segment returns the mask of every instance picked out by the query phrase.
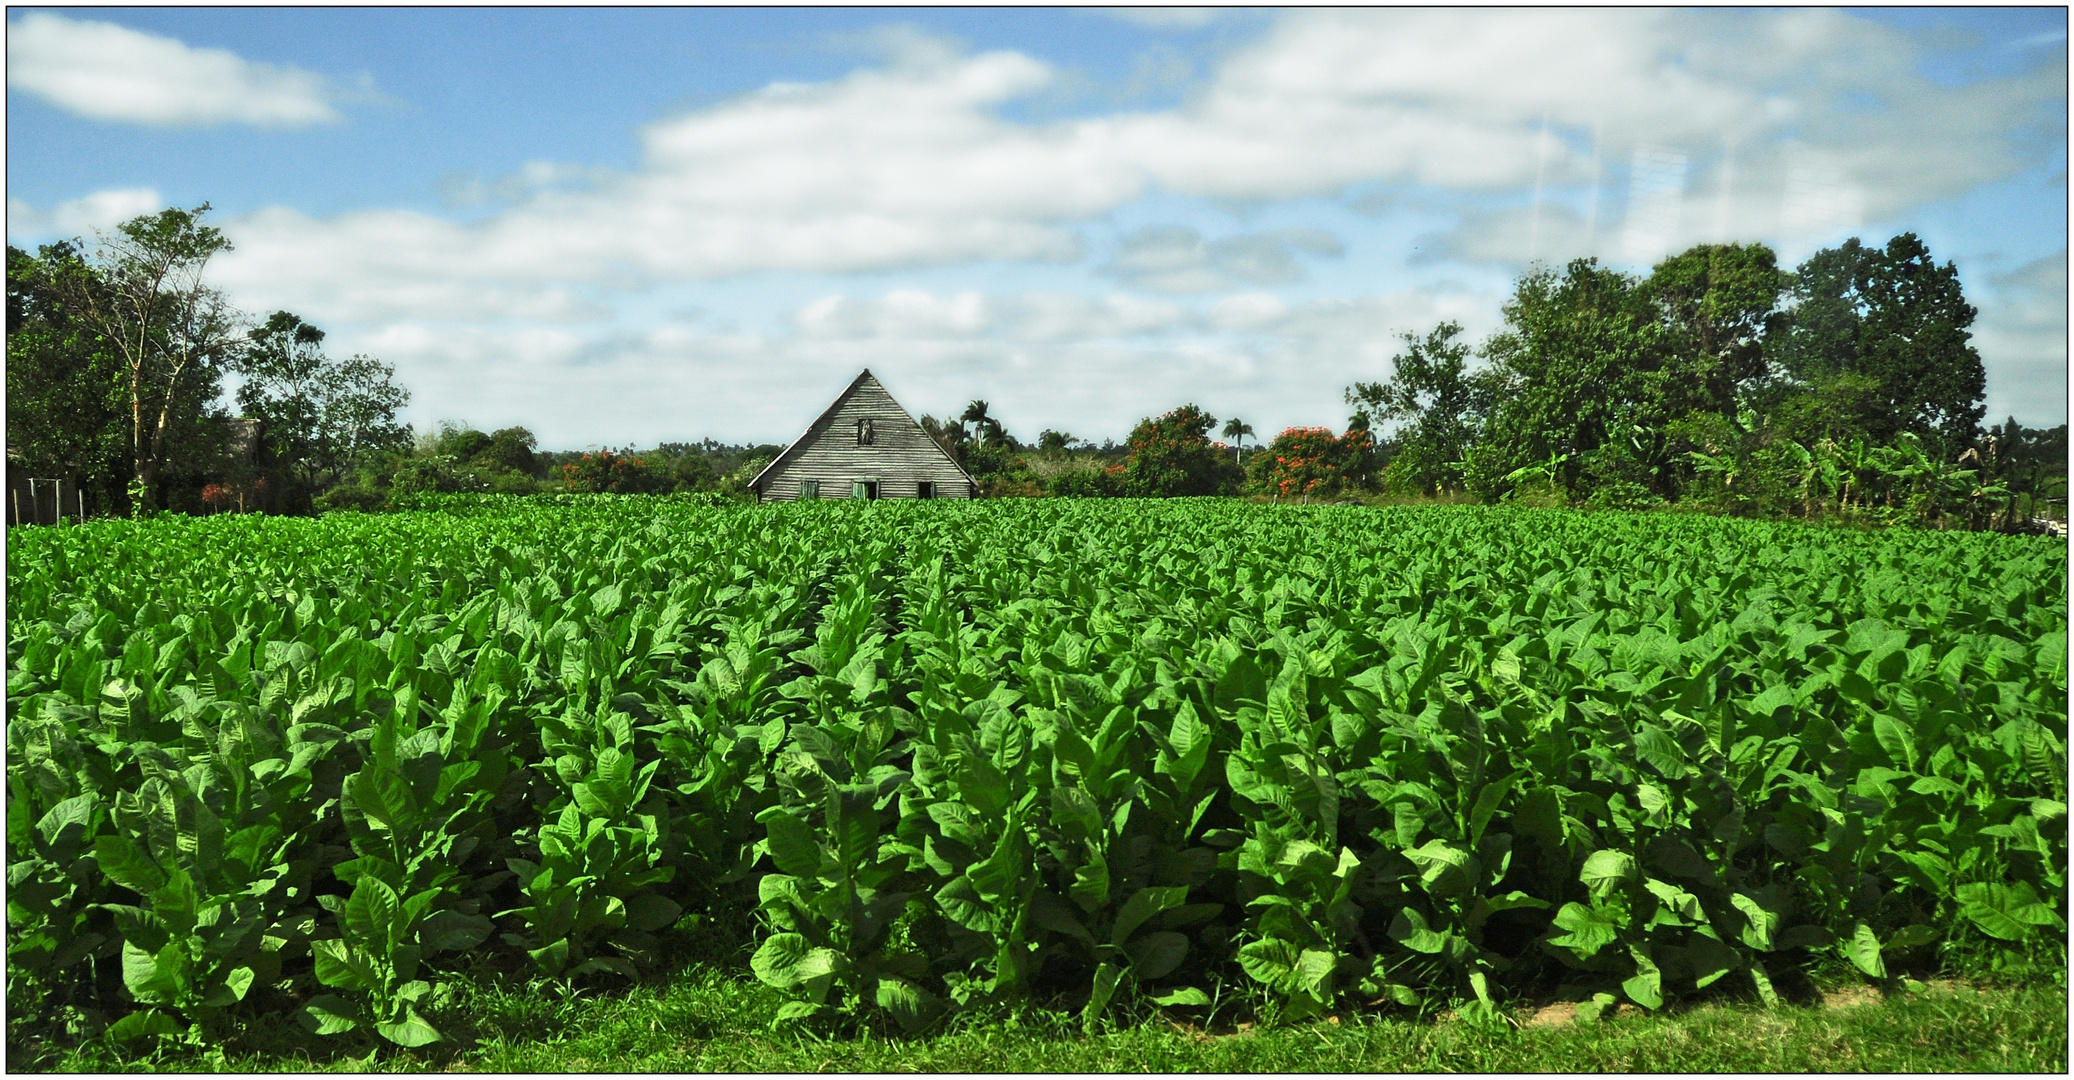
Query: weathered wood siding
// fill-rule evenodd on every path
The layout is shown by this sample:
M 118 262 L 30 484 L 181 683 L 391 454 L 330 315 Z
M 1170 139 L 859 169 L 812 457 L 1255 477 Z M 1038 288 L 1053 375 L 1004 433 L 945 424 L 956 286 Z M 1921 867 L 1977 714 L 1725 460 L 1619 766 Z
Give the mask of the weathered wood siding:
M 877 480 L 880 498 L 916 498 L 920 481 L 934 483 L 936 498 L 971 498 L 969 478 L 944 454 L 876 379 L 866 376 L 832 412 L 822 417 L 801 439 L 801 444 L 764 478 L 758 494 L 761 501 L 793 501 L 800 497 L 802 481 L 819 481 L 821 499 L 850 498 L 854 481 Z M 857 446 L 856 421 L 865 418 L 873 422 L 873 444 Z

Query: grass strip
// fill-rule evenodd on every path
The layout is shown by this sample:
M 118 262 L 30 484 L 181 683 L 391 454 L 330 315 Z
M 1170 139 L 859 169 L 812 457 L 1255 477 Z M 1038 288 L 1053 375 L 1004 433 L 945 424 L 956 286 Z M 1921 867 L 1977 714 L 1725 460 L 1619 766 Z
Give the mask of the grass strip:
M 1518 1010 L 1505 1025 L 1383 1017 L 1206 1034 L 1157 1016 L 1120 1031 L 1086 1037 L 1067 1013 L 1031 1012 L 1016 1018 L 976 1021 L 925 1039 L 774 1033 L 763 1026 L 780 1000 L 767 989 L 707 970 L 668 985 L 597 997 L 536 987 L 521 991 L 473 988 L 443 1012 L 451 1030 L 471 1033 L 475 1045 L 424 1053 L 341 1040 L 319 1043 L 275 1026 L 249 1030 L 215 1049 L 166 1046 L 138 1057 L 95 1043 L 33 1063 L 10 1054 L 12 1067 L 69 1071 L 885 1072 L 2065 1072 L 2068 1067 L 2065 987 L 1933 985 L 1924 991 L 1884 998 L 1865 992 L 1836 995 L 1825 1005 L 1706 1004 L 1658 1014 L 1625 1013 L 1590 1023 L 1548 1021 L 1564 1009 Z

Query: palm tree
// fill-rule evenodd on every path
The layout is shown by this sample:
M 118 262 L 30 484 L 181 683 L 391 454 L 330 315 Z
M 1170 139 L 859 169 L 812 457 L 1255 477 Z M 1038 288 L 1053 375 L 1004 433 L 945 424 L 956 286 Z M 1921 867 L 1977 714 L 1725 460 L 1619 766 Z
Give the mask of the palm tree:
M 1234 417 L 1226 422 L 1222 430 L 1222 435 L 1234 441 L 1235 449 L 1235 462 L 1241 455 L 1243 440 L 1246 436 L 1254 435 L 1254 431 L 1249 424 L 1244 423 L 1239 419 Z
M 969 423 L 973 425 L 975 441 L 983 445 L 997 444 L 1004 440 L 1005 433 L 999 422 L 988 415 L 989 403 L 984 400 L 976 399 L 971 401 L 959 419 L 961 424 Z

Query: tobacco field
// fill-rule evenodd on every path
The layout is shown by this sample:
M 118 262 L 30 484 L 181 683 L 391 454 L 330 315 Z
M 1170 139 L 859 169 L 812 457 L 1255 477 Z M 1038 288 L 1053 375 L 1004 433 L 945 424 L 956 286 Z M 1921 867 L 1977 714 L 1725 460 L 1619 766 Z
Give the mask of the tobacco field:
M 680 925 L 754 909 L 746 969 L 787 997 L 778 1023 L 866 1022 L 924 1031 L 957 1013 L 1065 1001 L 1092 1029 L 1130 1002 L 1199 1010 L 1219 985 L 1248 985 L 1282 1021 L 1347 1009 L 1490 1008 L 1532 988 L 1581 988 L 1589 1010 L 1735 991 L 1771 1000 L 1781 976 L 1840 961 L 1889 986 L 1960 951 L 2001 967 L 2064 966 L 2067 856 L 2067 551 L 2062 541 L 1976 533 L 1870 532 L 1693 516 L 1467 508 L 1291 507 L 1204 500 L 1086 500 L 707 506 L 632 496 L 548 506 L 483 501 L 459 511 L 294 519 L 233 515 L 11 530 L 7 550 L 7 953 L 10 1006 L 112 1038 L 201 1033 L 231 1015 L 434 1044 L 440 984 L 468 965 L 610 989 L 655 970 Z

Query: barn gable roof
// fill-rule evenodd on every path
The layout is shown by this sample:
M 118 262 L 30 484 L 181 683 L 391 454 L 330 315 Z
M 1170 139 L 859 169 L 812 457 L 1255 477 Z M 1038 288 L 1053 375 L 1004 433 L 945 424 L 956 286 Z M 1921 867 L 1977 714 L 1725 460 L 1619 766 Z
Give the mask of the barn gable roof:
M 751 491 L 762 492 L 764 482 L 825 433 L 831 420 L 851 398 L 867 387 L 875 387 L 884 394 L 905 419 L 924 435 L 925 441 L 970 484 L 976 485 L 971 476 L 958 462 L 921 428 L 919 424 L 866 367 L 810 424 L 803 433 L 758 474 L 749 486 Z

